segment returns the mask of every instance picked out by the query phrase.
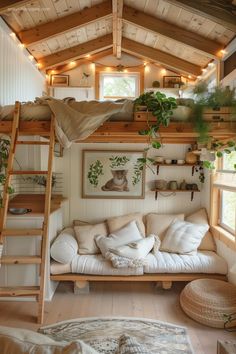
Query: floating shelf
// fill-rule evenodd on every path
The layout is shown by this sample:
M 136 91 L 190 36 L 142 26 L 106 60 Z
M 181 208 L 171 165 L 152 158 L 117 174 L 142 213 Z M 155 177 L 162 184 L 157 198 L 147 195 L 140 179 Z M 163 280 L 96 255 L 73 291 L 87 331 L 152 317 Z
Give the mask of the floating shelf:
M 156 170 L 157 176 L 159 173 L 160 166 L 171 167 L 191 167 L 192 169 L 192 175 L 193 177 L 194 173 L 195 166 L 199 166 L 196 163 L 192 164 L 185 163 L 183 164 L 172 164 L 160 163 L 156 163 L 157 172 Z
M 193 201 L 194 195 L 194 193 L 198 193 L 201 191 L 199 190 L 175 190 L 167 189 L 165 190 L 157 189 L 152 190 L 155 191 L 155 199 L 156 201 L 158 197 L 158 193 L 174 193 L 172 194 L 179 193 L 191 193 L 191 201 Z

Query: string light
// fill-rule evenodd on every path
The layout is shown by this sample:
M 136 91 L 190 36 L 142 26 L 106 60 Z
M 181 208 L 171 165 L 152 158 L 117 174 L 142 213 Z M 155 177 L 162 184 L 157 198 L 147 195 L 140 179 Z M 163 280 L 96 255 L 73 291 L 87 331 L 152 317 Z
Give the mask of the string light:
M 166 69 L 162 69 L 161 72 L 162 75 L 166 75 L 167 72 Z
M 41 63 L 37 63 L 35 64 L 38 69 L 40 69 L 41 65 Z
M 206 68 L 205 68 L 203 68 L 201 69 L 204 74 L 207 70 Z
M 76 62 L 75 61 L 71 61 L 69 64 L 72 66 L 76 64 Z
M 16 34 L 13 32 L 11 32 L 10 35 L 14 40 L 16 38 Z
M 187 76 L 189 77 L 187 78 L 192 79 L 192 76 L 190 75 Z
M 21 49 L 25 48 L 25 45 L 23 43 L 19 43 L 18 45 Z
M 90 58 L 92 56 L 89 54 L 85 56 L 87 57 L 85 58 Z
M 34 58 L 32 55 L 29 55 L 28 57 L 32 62 Z
M 212 62 L 210 62 L 209 64 L 208 62 L 208 67 L 214 67 L 216 65 Z
M 227 51 L 223 49 L 221 51 L 220 49 L 220 54 L 223 56 L 227 54 Z

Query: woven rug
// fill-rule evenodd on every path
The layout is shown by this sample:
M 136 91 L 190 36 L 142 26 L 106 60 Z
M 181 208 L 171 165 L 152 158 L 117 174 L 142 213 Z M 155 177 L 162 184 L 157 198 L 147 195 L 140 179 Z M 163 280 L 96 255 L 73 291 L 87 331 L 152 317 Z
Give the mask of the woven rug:
M 76 339 L 80 339 L 92 347 L 100 353 L 107 354 L 115 354 L 118 348 L 118 340 L 121 335 L 126 334 L 136 338 L 138 342 L 146 345 L 150 349 L 150 353 L 163 354 L 193 354 L 190 342 L 187 333 L 186 328 L 154 320 L 142 318 L 131 318 L 117 317 L 113 318 L 109 317 L 103 317 L 101 318 L 89 318 L 75 319 L 61 322 L 52 325 L 41 327 L 39 332 L 47 335 L 53 339 L 60 341 L 71 341 Z

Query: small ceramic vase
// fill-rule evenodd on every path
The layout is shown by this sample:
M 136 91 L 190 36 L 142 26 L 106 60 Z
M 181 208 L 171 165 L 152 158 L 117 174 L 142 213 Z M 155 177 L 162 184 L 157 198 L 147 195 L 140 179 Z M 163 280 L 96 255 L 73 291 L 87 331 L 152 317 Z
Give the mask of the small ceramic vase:
M 170 181 L 169 184 L 169 189 L 172 190 L 177 190 L 178 188 L 178 186 L 177 181 Z
M 183 180 L 183 181 L 180 185 L 180 190 L 186 190 L 186 185 L 187 185 L 185 180 Z

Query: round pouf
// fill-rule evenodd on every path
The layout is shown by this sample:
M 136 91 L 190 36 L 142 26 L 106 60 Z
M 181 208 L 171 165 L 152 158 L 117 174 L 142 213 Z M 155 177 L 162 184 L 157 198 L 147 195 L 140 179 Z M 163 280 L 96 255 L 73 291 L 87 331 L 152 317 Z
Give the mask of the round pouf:
M 220 328 L 224 328 L 224 324 L 227 319 L 224 315 L 229 315 L 236 312 L 236 286 L 224 281 L 211 279 L 199 279 L 188 283 L 182 291 L 180 297 L 180 303 L 183 310 L 188 316 L 198 322 L 211 327 Z M 234 320 L 227 324 L 227 328 L 232 327 L 236 325 L 236 320 Z

